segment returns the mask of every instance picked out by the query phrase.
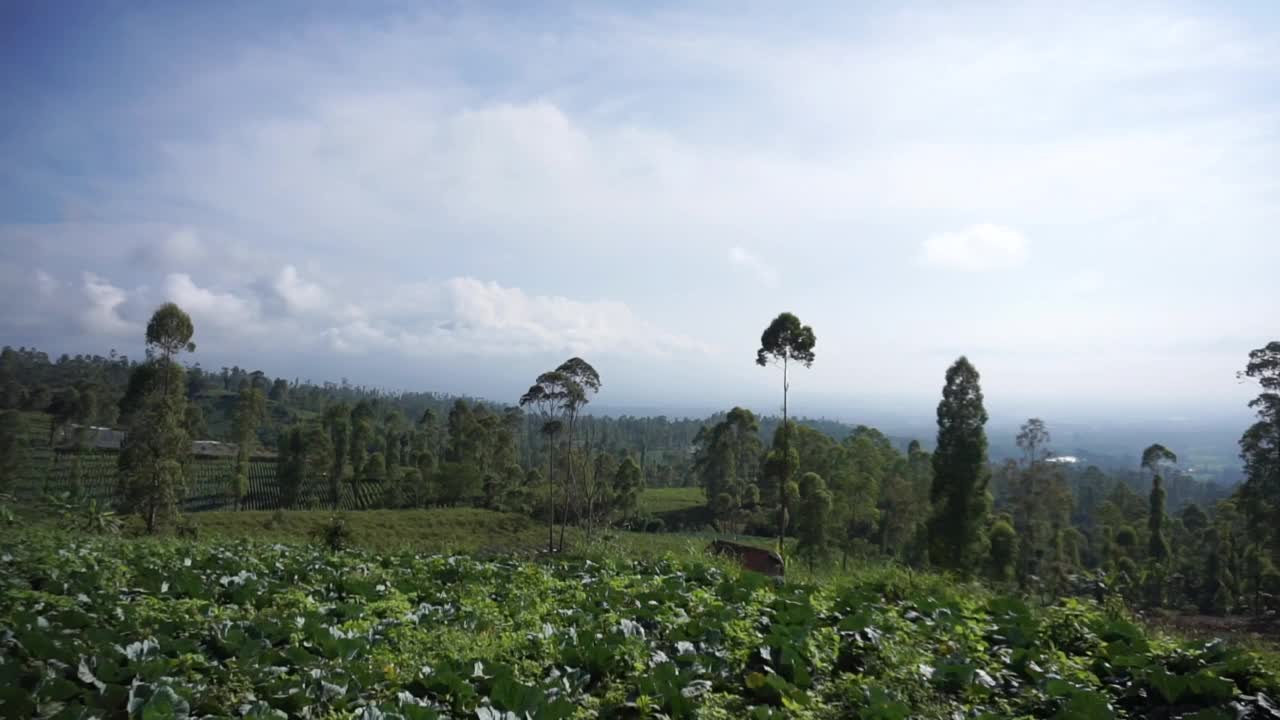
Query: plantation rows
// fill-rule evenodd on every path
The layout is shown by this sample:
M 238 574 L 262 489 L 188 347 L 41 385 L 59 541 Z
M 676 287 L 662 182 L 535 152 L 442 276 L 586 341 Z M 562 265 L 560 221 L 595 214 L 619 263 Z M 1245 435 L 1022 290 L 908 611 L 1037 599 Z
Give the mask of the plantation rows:
M 184 717 L 541 718 L 598 717 L 817 718 L 1197 718 L 1273 718 L 1280 680 L 1264 658 L 1217 644 L 1187 645 L 1155 640 L 1127 619 L 1075 601 L 1044 610 L 931 578 L 886 571 L 845 586 L 778 585 L 758 575 L 739 576 L 701 563 L 481 562 L 459 557 L 330 553 L 314 547 L 92 540 L 35 534 L 0 543 L 0 717 Z
M 46 449 L 42 452 L 34 452 L 14 490 L 20 500 L 34 502 L 46 495 L 73 491 L 78 474 L 80 487 L 87 497 L 95 498 L 100 502 L 109 502 L 115 494 L 119 476 L 117 468 L 118 454 L 110 451 L 54 452 Z M 196 457 L 187 468 L 187 491 L 182 503 L 182 510 L 191 512 L 233 509 L 232 484 L 234 476 L 234 460 L 226 457 Z M 249 471 L 249 491 L 244 504 L 246 510 L 274 510 L 283 506 L 283 489 L 277 479 L 277 463 L 272 459 L 253 459 Z M 350 483 L 343 483 L 340 506 L 346 510 L 376 507 L 382 495 L 382 487 L 376 483 L 361 483 L 354 502 Z M 300 503 L 303 508 L 328 507 L 328 488 L 317 482 L 305 485 Z

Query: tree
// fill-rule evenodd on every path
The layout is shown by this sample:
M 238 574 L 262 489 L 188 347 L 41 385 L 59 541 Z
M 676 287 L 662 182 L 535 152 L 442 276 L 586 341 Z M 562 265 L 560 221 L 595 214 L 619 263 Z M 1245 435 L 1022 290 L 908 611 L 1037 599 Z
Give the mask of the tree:
M 326 408 L 322 417 L 322 423 L 329 434 L 332 451 L 330 468 L 327 473 L 329 501 L 332 509 L 336 511 L 340 504 L 340 490 L 345 471 L 346 460 L 349 453 L 351 408 L 342 403 L 337 403 Z
M 207 438 L 209 434 L 207 423 L 205 419 L 203 411 L 199 405 L 192 403 L 188 403 L 184 415 L 184 427 L 193 440 Z
M 276 378 L 272 384 L 269 397 L 272 401 L 284 404 L 288 401 L 289 386 L 288 381 L 283 378 Z
M 369 445 L 374 436 L 373 422 L 374 414 L 373 408 L 367 400 L 360 400 L 352 410 L 350 416 L 350 430 L 348 447 L 352 471 L 351 478 L 353 503 L 358 503 L 359 493 L 359 484 L 366 474 Z
M 303 481 L 303 462 L 305 451 L 301 429 L 296 424 L 279 436 L 277 459 L 277 476 L 281 491 L 281 506 L 287 508 L 295 508 L 300 498 Z
M 555 502 L 554 494 L 555 462 L 556 449 L 555 440 L 564 425 L 561 418 L 567 393 L 567 386 L 571 381 L 567 376 L 557 370 L 540 374 L 536 381 L 519 400 L 520 408 L 532 407 L 541 418 L 540 432 L 545 439 L 548 459 L 547 490 L 548 529 L 549 535 L 548 552 L 554 552 Z
M 191 340 L 194 330 L 188 315 L 172 303 L 165 303 L 153 315 L 146 329 L 146 344 L 162 353 L 155 373 L 140 377 L 136 390 L 141 397 L 140 410 L 134 413 L 118 459 L 120 474 L 119 496 L 124 505 L 142 515 L 149 533 L 154 533 L 160 525 L 177 518 L 179 500 L 185 489 L 185 470 L 191 456 L 191 438 L 185 427 L 186 396 L 182 368 L 172 360 L 180 350 L 195 350 Z
M 989 470 L 987 456 L 987 440 L 984 427 L 988 417 L 983 402 L 979 373 L 963 355 L 948 369 L 942 399 L 937 410 L 937 446 L 932 457 L 934 476 L 931 492 L 933 511 L 928 527 L 930 560 L 941 567 L 967 573 L 973 570 L 981 556 L 981 541 L 989 504 L 988 491 Z
M 1047 445 L 1050 440 L 1050 434 L 1043 420 L 1036 418 L 1031 418 L 1022 425 L 1016 439 L 1016 444 L 1023 451 L 1027 466 L 1033 465 L 1046 458 L 1048 454 Z
M 1018 555 L 1018 536 L 1012 525 L 1007 518 L 1001 518 L 994 523 L 990 531 L 990 543 L 988 573 L 991 578 L 998 582 L 1007 582 L 1013 578 Z
M 790 522 L 790 512 L 791 500 L 798 493 L 793 478 L 800 464 L 800 458 L 791 439 L 794 427 L 788 424 L 778 425 L 774 436 L 772 448 L 766 457 L 762 470 L 761 493 L 776 510 L 777 539 L 779 556 L 783 555 L 785 535 Z
M 405 460 L 401 456 L 401 439 L 405 431 L 404 416 L 396 410 L 387 414 L 384 425 L 385 477 L 390 479 L 399 474 L 399 468 Z
M 639 493 L 642 487 L 643 479 L 641 469 L 635 458 L 628 454 L 618 466 L 612 481 L 614 501 L 613 508 L 624 520 L 634 513 L 636 507 Z
M 53 446 L 58 430 L 65 430 L 76 418 L 80 411 L 81 405 L 79 391 L 73 387 L 68 387 L 58 392 L 53 398 L 50 404 L 49 409 L 52 419 L 50 426 L 49 445 Z
M 154 312 L 146 327 L 146 344 L 159 351 L 164 361 L 168 362 L 181 351 L 192 352 L 196 349 L 191 339 L 195 331 L 191 318 L 174 303 L 170 302 L 162 305 Z
M 240 511 L 247 490 L 249 467 L 259 425 L 265 418 L 266 411 L 265 398 L 260 388 L 247 387 L 239 392 L 233 418 L 233 435 L 236 443 L 235 476 L 236 480 L 234 489 L 235 509 Z
M 191 453 L 191 440 L 182 423 L 183 413 L 180 407 L 184 397 L 157 387 L 149 396 L 141 412 L 136 414 L 124 440 L 118 462 L 120 470 L 120 499 L 123 506 L 142 515 L 148 533 L 153 533 L 161 526 L 177 519 L 179 501 L 185 489 L 184 467 Z
M 0 495 L 7 494 L 12 491 L 25 466 L 29 456 L 21 415 L 17 410 L 6 410 L 0 413 Z
M 1148 446 L 1142 453 L 1141 468 L 1149 470 L 1154 474 L 1159 474 L 1159 467 L 1162 462 L 1177 463 L 1177 457 L 1174 453 L 1159 443 Z
M 1022 450 L 1025 462 L 1022 466 L 1011 460 L 998 470 L 997 479 L 1002 481 L 1012 513 L 1012 525 L 1017 536 L 1019 557 L 1014 569 L 1017 579 L 1023 585 L 1035 578 L 1040 578 L 1059 565 L 1060 529 L 1069 524 L 1073 500 L 1071 490 L 1063 477 L 1061 468 L 1045 462 L 1049 455 L 1050 432 L 1042 419 L 1031 418 L 1022 425 L 1016 439 L 1017 446 Z
M 1257 380 L 1262 392 L 1248 405 L 1256 411 L 1257 421 L 1245 431 L 1239 442 L 1244 468 L 1245 480 L 1239 492 L 1251 524 L 1271 545 L 1273 552 L 1280 549 L 1280 341 L 1271 341 L 1264 347 L 1251 351 L 1246 368 L 1238 377 Z
M 579 357 L 573 357 L 561 364 L 555 371 L 565 377 L 568 381 L 564 388 L 562 405 L 567 422 L 568 437 L 567 464 L 569 484 L 565 499 L 564 512 L 560 535 L 560 549 L 564 548 L 565 532 L 571 504 L 581 492 L 579 478 L 579 474 L 574 472 L 574 446 L 578 417 L 581 411 L 590 401 L 590 396 L 598 392 L 601 386 L 601 381 L 598 373 L 593 366 Z
M 736 406 L 728 412 L 723 420 L 710 428 L 702 427 L 694 439 L 695 451 L 693 462 L 694 471 L 715 517 L 722 522 L 730 522 L 757 482 L 757 469 L 762 448 L 759 433 L 759 423 L 752 412 Z
M 831 533 L 830 518 L 832 507 L 832 497 L 822 478 L 815 473 L 809 472 L 802 476 L 799 487 L 799 496 L 800 502 L 797 535 L 797 554 L 806 559 L 812 573 L 815 563 L 826 559 L 830 552 Z
M 173 360 L 181 351 L 194 352 L 195 344 L 191 340 L 194 333 L 194 327 L 189 315 L 172 302 L 162 304 L 154 313 L 147 324 L 145 336 L 147 347 L 159 351 L 163 367 L 173 366 Z M 169 393 L 169 388 L 172 377 L 167 373 L 163 373 L 162 378 L 165 393 Z
M 312 504 L 316 498 L 315 480 L 324 478 L 333 464 L 333 450 L 328 431 L 318 422 L 313 421 L 303 424 L 296 424 L 280 437 L 277 474 L 283 491 L 282 505 L 286 507 L 297 508 Z
M 778 315 L 763 332 L 761 338 L 761 347 L 757 350 L 756 363 L 763 367 L 772 362 L 781 364 L 783 369 L 783 388 L 784 392 L 783 413 L 784 425 L 788 422 L 787 396 L 789 389 L 789 363 L 795 361 L 807 368 L 811 367 L 815 358 L 814 349 L 817 340 L 811 326 L 803 325 L 795 315 L 789 312 L 783 312 Z
M 1166 493 L 1164 489 L 1161 476 L 1155 475 L 1153 479 L 1152 488 L 1149 498 L 1150 507 L 1148 523 L 1149 531 L 1149 555 L 1152 561 L 1162 565 L 1169 557 L 1169 546 L 1164 534 L 1163 526 L 1165 517 L 1165 509 Z

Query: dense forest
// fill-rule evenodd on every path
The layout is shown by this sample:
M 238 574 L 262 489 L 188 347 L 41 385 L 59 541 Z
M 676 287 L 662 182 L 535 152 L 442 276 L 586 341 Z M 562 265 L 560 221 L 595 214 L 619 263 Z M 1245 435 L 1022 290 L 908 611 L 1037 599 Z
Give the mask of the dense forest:
M 1279 593 L 1280 423 L 1280 342 L 1253 351 L 1240 377 L 1259 382 L 1258 420 L 1239 441 L 1247 479 L 1237 489 L 1202 481 L 1179 469 L 1176 449 L 1153 442 L 1130 469 L 1104 469 L 1061 461 L 1053 453 L 1052 427 L 1032 417 L 1014 439 L 1021 458 L 991 463 L 979 371 L 963 356 L 947 370 L 932 452 L 915 440 L 892 439 L 872 427 L 792 419 L 786 398 L 794 372 L 815 362 L 816 334 L 788 312 L 778 316 L 763 334 L 756 363 L 782 369 L 783 417 L 766 419 L 738 406 L 702 420 L 592 416 L 587 410 L 604 381 L 587 361 L 574 357 L 535 378 L 528 392 L 507 405 L 434 393 L 388 392 L 358 385 L 291 380 L 231 366 L 212 371 L 182 360 L 194 351 L 192 321 L 178 306 L 160 307 L 147 328 L 147 355 L 139 361 L 116 354 L 51 358 L 35 349 L 4 347 L 0 362 L 0 493 L 12 493 L 36 446 L 56 447 L 56 457 L 111 453 L 118 473 L 113 495 L 117 507 L 141 514 L 151 532 L 175 523 L 194 457 L 216 441 L 234 467 L 223 493 L 239 509 L 247 498 L 251 462 L 274 462 L 280 507 L 339 507 L 344 491 L 367 507 L 395 508 L 470 505 L 530 515 L 547 523 L 550 548 L 564 547 L 564 527 L 663 529 L 636 508 L 643 487 L 697 485 L 707 505 L 678 519 L 687 527 L 777 538 L 779 551 L 811 565 L 873 557 L 950 570 L 1050 596 L 1109 586 L 1137 604 L 1226 612 L 1262 612 Z M 34 437 L 25 421 L 34 415 L 48 417 L 47 437 Z

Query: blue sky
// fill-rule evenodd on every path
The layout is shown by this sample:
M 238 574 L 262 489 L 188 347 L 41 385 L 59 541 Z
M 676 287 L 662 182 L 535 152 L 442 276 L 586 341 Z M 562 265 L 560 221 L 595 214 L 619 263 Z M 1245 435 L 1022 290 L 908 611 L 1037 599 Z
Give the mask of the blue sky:
M 201 364 L 260 367 L 268 373 L 515 398 L 537 372 L 579 353 L 603 372 L 602 404 L 672 408 L 777 407 L 779 378 L 752 363 L 760 332 L 776 312 L 791 309 L 816 328 L 818 362 L 794 381 L 795 408 L 847 418 L 930 417 L 947 364 L 964 352 L 978 365 L 994 415 L 1075 418 L 1243 417 L 1251 390 L 1234 379 L 1248 350 L 1276 337 L 1280 256 L 1280 23 L 1267 5 L 1095 4 L 865 4 L 851 14 L 842 2 L 782 12 L 773 4 L 527 4 L 11 2 L 0 7 L 0 152 L 0 338 L 59 351 L 140 351 L 141 328 L 153 306 L 171 298 L 193 313 Z

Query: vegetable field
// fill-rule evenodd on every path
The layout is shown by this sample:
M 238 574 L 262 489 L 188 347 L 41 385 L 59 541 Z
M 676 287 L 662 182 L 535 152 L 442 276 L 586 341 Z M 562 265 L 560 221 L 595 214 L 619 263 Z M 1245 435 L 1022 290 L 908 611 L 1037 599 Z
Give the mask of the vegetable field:
M 1278 680 L 1269 658 L 1216 644 L 1182 645 L 1150 637 L 1127 619 L 1075 601 L 1044 610 L 936 578 L 884 570 L 840 585 L 783 584 L 696 561 L 627 561 L 481 562 L 463 557 L 328 552 L 309 546 L 74 539 L 59 535 L 28 534 L 0 542 L 0 717 L 177 717 L 548 718 L 589 717 L 836 718 L 1060 717 L 1065 718 L 1271 718 Z

